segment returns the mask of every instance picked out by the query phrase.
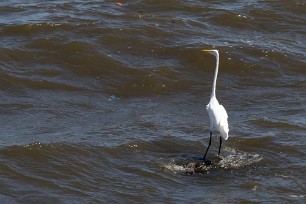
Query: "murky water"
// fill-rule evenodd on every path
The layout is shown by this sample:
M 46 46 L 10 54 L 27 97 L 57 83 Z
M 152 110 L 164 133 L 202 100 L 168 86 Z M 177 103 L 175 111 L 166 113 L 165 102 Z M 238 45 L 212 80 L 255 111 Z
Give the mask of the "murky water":
M 306 6 L 304 1 L 188 1 L 161 1 L 153 0 L 116 2 L 112 1 L 69 1 L 65 0 L 45 2 L 31 0 L 22 2 L 10 0 L 0 3 L 0 125 L 0 181 L 0 203 L 146 203 L 251 203 L 275 202 L 280 203 L 305 203 L 306 147 L 305 137 L 306 129 L 306 51 Z M 209 100 L 215 65 L 214 57 L 199 51 L 205 48 L 214 48 L 220 51 L 220 67 L 217 85 L 217 98 L 229 114 L 229 139 L 222 144 L 221 157 L 217 159 L 219 141 L 216 133 L 207 157 L 214 162 L 211 166 L 200 165 L 209 140 L 209 121 L 205 108 Z

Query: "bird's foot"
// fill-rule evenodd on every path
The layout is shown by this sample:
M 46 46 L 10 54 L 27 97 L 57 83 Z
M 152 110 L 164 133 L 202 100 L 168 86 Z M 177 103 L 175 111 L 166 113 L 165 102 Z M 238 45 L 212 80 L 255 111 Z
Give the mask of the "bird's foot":
M 223 159 L 223 155 L 222 157 L 221 154 L 217 154 L 217 158 L 219 159 Z
M 211 160 L 207 160 L 205 159 L 207 158 L 203 157 L 204 164 L 207 165 L 211 165 L 212 163 L 212 161 Z
M 219 153 L 216 158 L 216 162 L 218 162 L 222 160 L 223 160 L 223 158 Z
M 204 164 L 207 165 L 211 165 L 212 163 L 212 161 L 208 160 L 204 160 Z

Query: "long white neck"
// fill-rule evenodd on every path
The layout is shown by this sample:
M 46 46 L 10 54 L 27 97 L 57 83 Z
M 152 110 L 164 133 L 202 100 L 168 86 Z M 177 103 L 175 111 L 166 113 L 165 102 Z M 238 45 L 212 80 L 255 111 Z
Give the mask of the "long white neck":
M 216 53 L 215 57 L 216 55 L 216 65 L 214 77 L 212 88 L 211 98 L 214 97 L 216 97 L 216 84 L 218 72 L 219 64 L 219 54 L 218 52 L 214 52 Z

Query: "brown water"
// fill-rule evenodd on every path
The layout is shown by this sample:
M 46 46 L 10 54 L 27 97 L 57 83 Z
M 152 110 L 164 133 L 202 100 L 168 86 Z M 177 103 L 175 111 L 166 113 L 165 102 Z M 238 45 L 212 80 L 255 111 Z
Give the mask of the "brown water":
M 30 0 L 26 1 L 10 0 L 0 4 L 0 125 L 0 203 L 7 203 L 238 203 L 306 203 L 306 197 L 306 65 L 306 1 L 217 1 L 188 1 L 168 0 L 122 1 L 123 5 L 116 5 L 114 1 L 74 1 L 62 0 L 46 2 Z M 229 117 L 230 138 L 222 144 L 221 159 L 202 173 L 195 172 L 191 164 L 202 157 L 208 144 L 209 132 L 209 120 L 204 107 L 209 100 L 215 64 L 213 56 L 200 52 L 205 48 L 217 48 L 220 52 L 220 67 L 217 85 L 217 97 L 227 110 Z M 218 148 L 218 137 L 213 137 L 212 145 L 207 158 L 215 161 Z

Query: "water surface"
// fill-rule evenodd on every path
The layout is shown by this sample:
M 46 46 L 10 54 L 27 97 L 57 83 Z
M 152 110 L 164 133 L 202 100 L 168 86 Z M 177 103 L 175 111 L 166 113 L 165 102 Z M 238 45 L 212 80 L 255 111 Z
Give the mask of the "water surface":
M 306 104 L 305 33 L 306 9 L 304 1 L 200 1 L 159 1 L 155 0 L 123 1 L 121 6 L 114 1 L 71 1 L 63 0 L 44 2 L 31 0 L 22 2 L 10 0 L 0 3 L 0 137 L 0 203 L 120 203 L 124 202 L 201 203 L 261 203 L 265 202 L 288 203 L 305 203 L 306 147 L 305 139 L 306 127 Z M 209 140 L 209 120 L 204 107 L 209 100 L 215 65 L 215 58 L 199 50 L 214 48 L 220 51 L 220 67 L 217 85 L 217 98 L 226 109 L 229 116 L 230 137 L 223 145 L 220 162 L 216 157 L 218 146 L 218 133 L 214 136 L 208 158 L 216 162 L 205 171 L 199 173 L 189 164 L 198 160 L 203 156 Z

